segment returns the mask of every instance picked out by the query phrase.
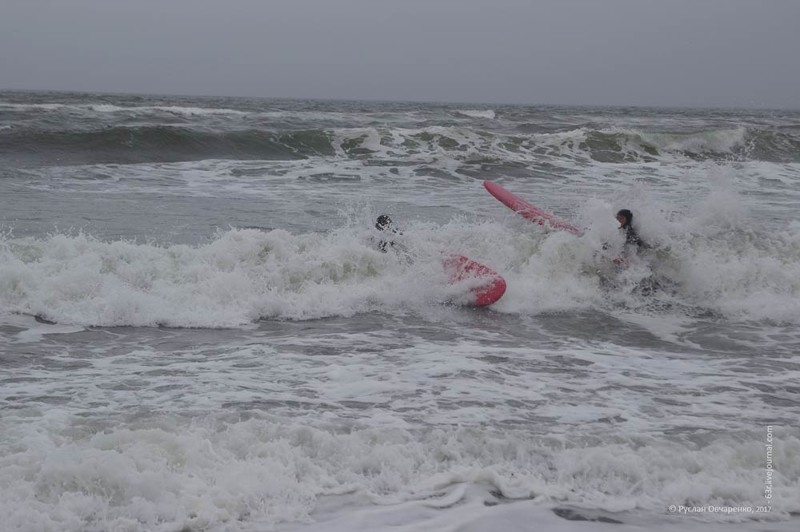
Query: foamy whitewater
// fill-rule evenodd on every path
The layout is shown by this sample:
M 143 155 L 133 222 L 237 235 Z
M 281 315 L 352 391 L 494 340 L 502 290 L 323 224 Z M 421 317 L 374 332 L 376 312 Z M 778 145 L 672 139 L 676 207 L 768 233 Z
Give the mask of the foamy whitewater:
M 800 111 L 614 109 L 162 97 L 42 93 L 0 93 L 0 531 L 143 531 L 419 532 L 652 530 L 797 531 L 800 520 Z M 459 304 L 468 288 L 448 283 L 441 254 L 461 253 L 501 273 L 509 289 L 495 305 L 478 310 Z M 585 229 L 583 236 L 547 230 L 514 214 L 484 190 L 485 178 Z M 621 268 L 611 261 L 624 250 L 614 213 L 631 208 L 639 234 L 652 246 Z M 389 213 L 400 229 L 393 252 L 380 253 L 374 218 Z

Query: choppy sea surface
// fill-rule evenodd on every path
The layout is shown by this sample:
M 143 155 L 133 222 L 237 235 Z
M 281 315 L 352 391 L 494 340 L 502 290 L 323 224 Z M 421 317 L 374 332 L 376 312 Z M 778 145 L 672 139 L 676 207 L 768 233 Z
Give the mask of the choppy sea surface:
M 0 92 L 0 525 L 0 531 L 405 531 L 792 530 L 800 524 L 800 112 L 463 105 Z M 504 298 L 486 309 L 458 305 L 440 265 L 442 252 L 463 254 L 498 271 L 509 285 Z M 493 181 L 586 230 L 581 236 L 545 229 L 516 215 L 484 191 L 484 179 Z M 631 208 L 638 233 L 652 246 L 621 267 L 611 262 L 624 248 L 613 213 Z M 389 213 L 401 231 L 402 253 L 377 251 L 376 215 Z

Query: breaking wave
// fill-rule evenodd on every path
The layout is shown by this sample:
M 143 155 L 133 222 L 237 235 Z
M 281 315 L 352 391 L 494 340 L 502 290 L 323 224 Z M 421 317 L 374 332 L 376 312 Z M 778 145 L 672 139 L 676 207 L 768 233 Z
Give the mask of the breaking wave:
M 715 232 L 711 221 L 685 219 L 667 227 L 643 226 L 643 235 L 659 247 L 654 256 L 634 262 L 627 270 L 614 275 L 608 259 L 597 253 L 603 241 L 615 243 L 616 229 L 604 217 L 595 220 L 582 238 L 566 233 L 524 232 L 491 220 L 468 224 L 459 219 L 442 226 L 408 225 L 402 238 L 411 255 L 379 254 L 366 219 L 327 233 L 308 232 L 294 235 L 284 230 L 231 229 L 200 245 L 161 245 L 123 241 L 104 242 L 87 235 L 54 234 L 44 238 L 0 238 L 0 307 L 12 312 L 33 315 L 64 324 L 106 326 L 238 327 L 266 318 L 303 320 L 376 311 L 393 313 L 436 306 L 455 297 L 442 272 L 441 250 L 464 254 L 503 274 L 510 289 L 493 307 L 494 311 L 526 315 L 552 312 L 603 309 L 619 303 L 629 307 L 658 305 L 702 309 L 735 320 L 773 320 L 800 324 L 798 246 L 800 235 L 796 228 L 769 235 L 742 229 Z M 642 296 L 637 287 L 656 278 L 666 290 Z M 686 227 L 687 222 L 712 232 L 707 235 Z M 604 287 L 610 279 L 615 284 L 611 293 Z

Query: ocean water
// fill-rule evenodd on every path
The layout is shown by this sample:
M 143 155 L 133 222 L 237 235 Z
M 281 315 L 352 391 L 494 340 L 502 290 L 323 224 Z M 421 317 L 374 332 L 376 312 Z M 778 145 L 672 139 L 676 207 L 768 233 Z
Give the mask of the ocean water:
M 400 531 L 791 530 L 800 525 L 800 111 L 771 111 L 540 107 L 173 97 L 0 92 L 0 516 L 3 531 Z M 446 283 L 440 253 L 461 253 L 501 273 L 509 287 L 502 299 L 486 309 L 453 304 L 462 288 Z M 485 178 L 586 229 L 582 236 L 546 229 L 520 218 L 483 190 Z M 652 246 L 621 269 L 610 262 L 624 246 L 613 215 L 620 208 L 632 209 L 639 234 Z M 405 252 L 379 253 L 373 220 L 383 212 L 394 217 Z

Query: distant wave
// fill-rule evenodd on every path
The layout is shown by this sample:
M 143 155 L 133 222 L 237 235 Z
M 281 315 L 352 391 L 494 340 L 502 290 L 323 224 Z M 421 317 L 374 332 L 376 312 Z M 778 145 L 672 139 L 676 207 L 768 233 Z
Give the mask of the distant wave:
M 365 127 L 294 130 L 236 129 L 216 130 L 212 127 L 193 127 L 189 124 L 117 126 L 98 129 L 63 131 L 12 126 L 0 130 L 0 155 L 42 158 L 64 164 L 167 162 L 207 159 L 276 160 L 294 160 L 317 156 L 336 156 L 355 159 L 407 156 L 434 158 L 446 155 L 452 159 L 468 163 L 476 162 L 476 153 L 481 161 L 517 164 L 528 164 L 544 157 L 591 160 L 609 163 L 664 160 L 682 157 L 694 160 L 753 160 L 773 162 L 800 162 L 800 137 L 792 132 L 741 127 L 690 132 L 650 132 L 633 129 L 595 129 L 583 127 L 560 132 L 509 134 L 456 126 L 433 126 L 419 129 Z
M 174 106 L 121 106 L 110 104 L 60 104 L 56 103 L 38 104 L 16 103 L 0 102 L 0 111 L 67 111 L 106 113 L 170 113 L 188 116 L 207 115 L 247 115 L 247 112 L 233 109 Z
M 52 119 L 56 116 L 65 122 L 74 119 L 84 120 L 90 118 L 107 121 L 134 118 L 168 122 L 173 119 L 195 120 L 205 118 L 229 119 L 236 121 L 287 120 L 291 121 L 344 123 L 363 120 L 370 120 L 371 112 L 363 112 L 356 114 L 338 110 L 290 110 L 261 105 L 243 109 L 236 109 L 228 107 L 202 107 L 195 105 L 118 105 L 106 103 L 87 103 L 77 104 L 55 103 L 20 103 L 0 101 L 0 113 L 8 113 L 14 119 Z M 423 120 L 410 112 L 404 112 L 402 116 L 404 120 Z M 487 113 L 482 110 L 475 113 Z M 487 111 L 493 115 L 494 111 Z M 380 115 L 379 111 L 374 112 Z
M 595 160 L 618 162 L 632 158 L 640 159 L 657 158 L 666 154 L 675 154 L 698 160 L 710 159 L 757 160 L 777 162 L 793 162 L 800 161 L 800 139 L 789 135 L 766 130 L 741 128 L 718 129 L 686 133 L 655 133 L 632 130 L 612 131 L 592 131 L 587 133 L 585 143 Z
M 434 126 L 420 129 L 398 129 L 379 131 L 373 128 L 364 128 L 334 131 L 335 144 L 346 148 L 340 151 L 351 156 L 389 152 L 408 154 L 419 153 L 433 156 L 446 153 L 457 159 L 473 161 L 478 152 L 485 161 L 491 160 L 518 163 L 531 162 L 542 156 L 570 158 L 588 158 L 600 162 L 619 163 L 639 161 L 653 161 L 666 158 L 683 157 L 695 160 L 757 160 L 773 162 L 800 162 L 800 137 L 781 132 L 743 128 L 717 129 L 687 133 L 654 133 L 630 129 L 626 130 L 578 128 L 561 132 L 531 133 L 522 135 L 504 134 L 461 127 Z
M 667 154 L 678 154 L 694 159 L 715 158 L 738 155 L 744 155 L 744 151 L 748 144 L 748 131 L 744 128 L 735 128 L 683 133 L 652 133 L 633 130 L 582 130 L 578 142 L 580 148 L 587 151 L 593 159 L 602 162 L 621 162 L 640 159 L 654 159 Z
M 212 158 L 258 159 L 280 159 L 284 160 L 301 159 L 311 156 L 334 154 L 328 134 L 323 130 L 279 132 L 251 130 L 216 132 L 169 126 L 140 126 L 136 127 L 116 127 L 82 132 L 70 131 L 34 131 L 22 129 L 3 130 L 0 134 L 0 154 L 34 154 L 38 156 L 48 155 L 62 163 L 118 163 L 163 162 Z
M 474 118 L 495 119 L 496 115 L 494 110 L 458 110 L 457 113 Z

